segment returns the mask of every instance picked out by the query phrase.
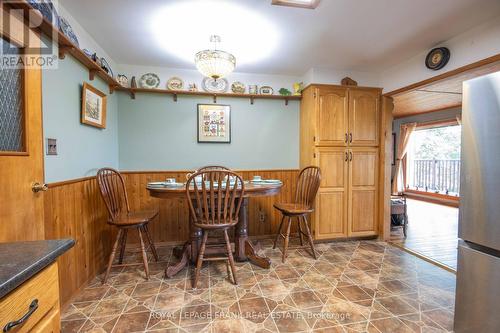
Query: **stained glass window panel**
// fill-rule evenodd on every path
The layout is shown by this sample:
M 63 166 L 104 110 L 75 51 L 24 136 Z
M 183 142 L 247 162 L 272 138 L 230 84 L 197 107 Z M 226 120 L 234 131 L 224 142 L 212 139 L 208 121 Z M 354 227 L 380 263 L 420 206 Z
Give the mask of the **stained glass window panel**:
M 25 134 L 24 123 L 23 96 L 23 69 L 4 68 L 3 65 L 0 69 L 0 152 L 21 152 L 25 151 L 24 138 Z M 0 48 L 3 49 L 8 42 L 0 37 Z M 12 55 L 13 47 L 15 50 L 15 45 L 9 45 L 11 49 L 9 53 Z M 20 50 L 18 47 L 17 51 L 20 55 Z

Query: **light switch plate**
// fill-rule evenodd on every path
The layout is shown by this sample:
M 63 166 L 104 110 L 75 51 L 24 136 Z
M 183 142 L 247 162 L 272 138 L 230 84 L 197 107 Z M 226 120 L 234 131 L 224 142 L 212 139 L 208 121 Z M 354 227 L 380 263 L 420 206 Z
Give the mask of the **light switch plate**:
M 53 138 L 47 138 L 46 141 L 47 142 L 46 149 L 46 155 L 57 155 L 57 140 Z

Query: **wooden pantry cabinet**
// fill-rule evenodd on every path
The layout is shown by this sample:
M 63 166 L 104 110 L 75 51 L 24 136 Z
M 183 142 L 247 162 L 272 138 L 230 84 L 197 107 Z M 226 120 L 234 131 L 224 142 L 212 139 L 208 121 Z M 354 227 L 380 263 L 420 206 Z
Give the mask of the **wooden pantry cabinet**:
M 321 185 L 316 200 L 315 213 L 312 220 L 315 239 L 328 239 L 377 235 L 379 183 L 378 179 L 380 164 L 379 154 L 380 128 L 380 109 L 381 89 L 327 85 L 310 85 L 304 90 L 301 106 L 301 119 L 300 158 L 301 166 L 314 165 L 321 167 L 322 176 Z

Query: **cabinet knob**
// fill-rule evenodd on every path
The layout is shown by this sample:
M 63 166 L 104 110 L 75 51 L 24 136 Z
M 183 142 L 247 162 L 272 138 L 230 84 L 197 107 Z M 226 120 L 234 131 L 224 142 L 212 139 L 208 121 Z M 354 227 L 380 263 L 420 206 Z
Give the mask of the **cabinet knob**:
M 349 142 L 352 143 L 352 133 L 349 133 Z

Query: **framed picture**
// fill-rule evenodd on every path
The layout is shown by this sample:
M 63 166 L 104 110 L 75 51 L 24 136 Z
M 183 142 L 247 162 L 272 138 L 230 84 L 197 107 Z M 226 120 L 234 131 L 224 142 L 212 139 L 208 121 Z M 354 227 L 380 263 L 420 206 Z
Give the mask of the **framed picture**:
M 396 133 L 393 132 L 392 135 L 392 165 L 394 166 L 396 163 Z
M 206 104 L 198 104 L 198 143 L 231 143 L 231 130 L 230 107 L 229 105 Z
M 83 85 L 82 96 L 81 119 L 81 123 L 104 129 L 106 126 L 106 95 L 94 87 L 89 84 L 85 82 Z

